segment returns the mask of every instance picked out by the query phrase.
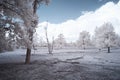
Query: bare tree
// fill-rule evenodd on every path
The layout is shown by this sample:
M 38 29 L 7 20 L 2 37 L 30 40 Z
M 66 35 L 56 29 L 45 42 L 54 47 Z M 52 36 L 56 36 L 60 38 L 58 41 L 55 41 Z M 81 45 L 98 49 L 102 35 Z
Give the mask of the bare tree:
M 44 29 L 45 29 L 45 33 L 47 44 L 49 54 L 52 54 L 53 50 L 53 46 L 54 48 L 53 44 L 54 46 L 54 37 L 52 37 L 52 42 L 50 43 L 48 36 L 48 30 L 47 32 L 48 26 L 48 22 L 47 25 Z

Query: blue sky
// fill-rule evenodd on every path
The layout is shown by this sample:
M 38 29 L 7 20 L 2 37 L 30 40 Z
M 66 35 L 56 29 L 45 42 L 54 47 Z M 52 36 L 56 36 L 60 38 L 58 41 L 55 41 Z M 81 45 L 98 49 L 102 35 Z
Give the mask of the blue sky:
M 39 22 L 47 21 L 47 20 L 52 23 L 58 23 L 65 22 L 67 20 L 71 19 L 75 19 L 79 17 L 81 14 L 82 16 L 82 12 L 87 11 L 93 11 L 97 9 L 106 3 L 110 1 L 114 1 L 112 2 L 116 3 L 120 0 L 51 0 L 50 4 L 47 6 L 46 6 L 42 4 L 39 8 L 37 12 L 37 13 L 39 17 Z
M 45 27 L 47 26 L 48 28 L 48 33 L 49 39 L 53 39 L 52 38 L 53 35 L 56 39 L 59 34 L 63 34 L 65 36 L 66 40 L 70 42 L 71 41 L 76 41 L 78 38 L 79 37 L 79 33 L 83 31 L 86 31 L 90 33 L 90 35 L 94 36 L 94 33 L 96 26 L 99 27 L 103 24 L 107 22 L 113 23 L 112 24 L 116 33 L 120 35 L 120 0 L 52 0 L 52 1 L 48 6 L 42 5 L 40 6 L 38 10 L 39 20 L 38 28 L 36 30 L 38 35 L 43 38 L 45 39 L 44 28 Z M 49 22 L 46 22 L 47 21 Z

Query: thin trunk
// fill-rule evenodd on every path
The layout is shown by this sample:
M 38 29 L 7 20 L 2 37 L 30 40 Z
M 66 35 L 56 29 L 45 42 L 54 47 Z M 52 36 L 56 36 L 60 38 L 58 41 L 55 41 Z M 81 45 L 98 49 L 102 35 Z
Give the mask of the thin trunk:
M 54 36 L 52 39 L 51 50 L 51 54 L 53 52 L 54 46 Z
M 84 49 L 85 51 L 85 47 L 84 45 Z
M 83 48 L 85 51 L 85 41 L 83 39 Z
M 46 38 L 48 46 L 48 50 L 49 54 L 52 54 L 51 49 L 51 45 L 48 38 L 47 31 L 46 32 Z
M 48 44 L 48 48 L 49 54 L 52 54 L 51 48 L 51 44 L 49 42 Z
M 108 53 L 110 53 L 110 47 L 108 47 Z
M 52 43 L 50 44 L 48 37 L 47 28 L 46 26 L 45 31 L 45 32 L 47 44 L 49 54 L 52 54 Z M 48 24 L 47 25 L 48 27 Z
M 25 64 L 29 64 L 30 62 L 31 50 L 32 49 L 27 48 L 26 55 Z

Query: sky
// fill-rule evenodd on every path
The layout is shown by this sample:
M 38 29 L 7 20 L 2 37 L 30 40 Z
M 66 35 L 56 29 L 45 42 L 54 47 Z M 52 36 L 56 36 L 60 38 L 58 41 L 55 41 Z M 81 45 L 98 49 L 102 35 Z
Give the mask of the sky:
M 100 7 L 106 3 L 110 1 L 114 1 L 112 2 L 116 3 L 120 0 L 51 0 L 51 1 L 48 6 L 43 5 L 45 4 L 41 5 L 40 6 L 37 13 L 39 17 L 39 22 L 48 21 L 52 23 L 60 23 L 65 21 L 69 19 L 75 19 L 79 17 L 81 14 L 82 16 L 82 12 L 87 11 L 93 11 Z
M 78 39 L 79 35 L 80 32 L 84 30 L 90 32 L 91 36 L 92 35 L 94 34 L 94 30 L 95 28 L 100 26 L 104 23 L 107 22 L 111 22 L 113 24 L 116 33 L 120 34 L 120 15 L 119 17 L 120 11 L 120 1 L 118 0 L 52 0 L 48 6 L 42 5 L 41 4 L 37 12 L 37 13 L 39 17 L 39 23 L 37 29 L 36 29 L 38 36 L 45 38 L 44 29 L 44 27 L 48 26 L 48 30 L 49 38 L 51 39 L 53 35 L 56 39 L 58 34 L 63 34 L 65 36 L 66 40 L 70 42 L 72 41 L 76 41 Z

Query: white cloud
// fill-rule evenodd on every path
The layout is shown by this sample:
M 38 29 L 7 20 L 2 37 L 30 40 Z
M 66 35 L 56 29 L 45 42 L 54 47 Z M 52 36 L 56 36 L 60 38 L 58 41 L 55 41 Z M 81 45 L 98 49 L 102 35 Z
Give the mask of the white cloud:
M 97 26 L 99 27 L 100 26 L 105 22 L 110 22 L 112 23 L 114 27 L 116 32 L 119 34 L 120 34 L 120 1 L 116 4 L 112 2 L 109 2 L 104 5 L 95 11 L 85 12 L 83 12 L 83 15 L 82 15 L 78 18 L 74 20 L 68 20 L 65 22 L 58 24 L 53 24 L 48 22 L 48 33 L 50 37 L 54 36 L 56 38 L 58 34 L 63 33 L 67 40 L 67 41 L 71 41 L 75 40 L 73 41 L 77 40 L 78 37 L 80 32 L 84 30 L 91 32 L 89 33 L 93 35 L 94 34 L 94 30 L 96 27 Z M 41 35 L 40 36 L 46 37 L 43 35 L 45 35 L 44 28 L 45 27 L 47 23 L 45 22 L 41 22 L 43 23 L 39 23 L 37 30 L 37 33 Z

